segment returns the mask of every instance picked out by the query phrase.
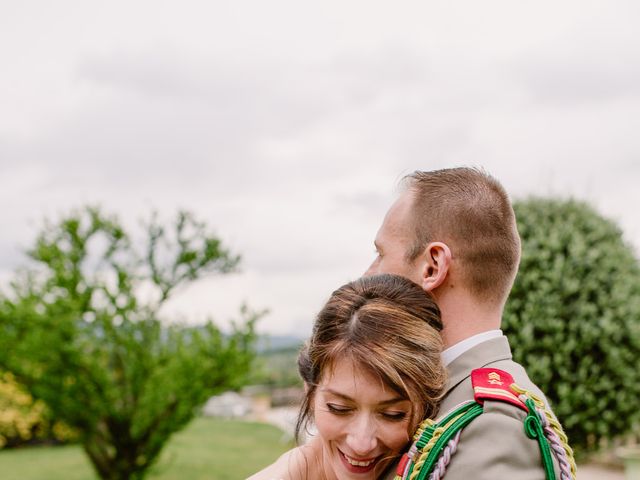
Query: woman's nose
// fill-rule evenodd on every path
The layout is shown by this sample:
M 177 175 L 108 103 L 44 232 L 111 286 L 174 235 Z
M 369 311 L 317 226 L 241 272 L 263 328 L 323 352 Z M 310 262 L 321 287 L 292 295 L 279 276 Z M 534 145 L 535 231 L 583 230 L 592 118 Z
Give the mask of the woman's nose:
M 365 457 L 376 449 L 378 445 L 378 441 L 376 433 L 376 429 L 375 420 L 365 415 L 357 417 L 352 424 L 347 436 L 346 442 L 352 453 L 361 457 Z

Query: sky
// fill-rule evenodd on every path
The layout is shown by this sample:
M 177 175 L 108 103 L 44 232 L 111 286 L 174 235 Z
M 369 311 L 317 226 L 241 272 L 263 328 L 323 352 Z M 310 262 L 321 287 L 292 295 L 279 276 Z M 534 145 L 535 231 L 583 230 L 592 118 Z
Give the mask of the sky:
M 373 240 L 400 178 L 409 172 L 465 165 L 482 167 L 501 180 L 513 199 L 536 195 L 583 199 L 621 226 L 629 244 L 640 249 L 640 134 L 640 3 L 633 1 L 374 1 L 326 0 L 322 2 L 240 0 L 228 1 L 0 1 L 0 225 L 0 284 L 6 285 L 14 270 L 27 262 L 23 253 L 46 218 L 54 219 L 84 204 L 100 205 L 132 229 L 154 209 L 167 220 L 179 209 L 189 209 L 209 224 L 230 248 L 243 256 L 239 273 L 205 279 L 181 290 L 164 310 L 166 317 L 197 323 L 211 317 L 225 329 L 243 302 L 271 312 L 258 323 L 261 333 L 307 335 L 318 310 L 334 289 L 364 272 L 374 257 Z

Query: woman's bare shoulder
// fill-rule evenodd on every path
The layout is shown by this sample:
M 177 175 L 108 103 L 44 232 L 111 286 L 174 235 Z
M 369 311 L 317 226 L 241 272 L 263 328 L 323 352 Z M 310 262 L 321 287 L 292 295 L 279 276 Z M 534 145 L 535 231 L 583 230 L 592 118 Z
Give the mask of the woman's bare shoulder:
M 264 469 L 251 476 L 246 480 L 301 480 L 310 479 L 314 476 L 309 474 L 310 466 L 308 457 L 310 453 L 308 446 L 300 446 L 286 452 L 272 464 Z

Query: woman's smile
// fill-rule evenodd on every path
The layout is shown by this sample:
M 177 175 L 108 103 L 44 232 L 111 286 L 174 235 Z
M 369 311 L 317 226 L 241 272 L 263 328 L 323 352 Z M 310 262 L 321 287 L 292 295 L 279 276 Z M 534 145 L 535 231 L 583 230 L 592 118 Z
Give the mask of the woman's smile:
M 351 457 L 346 454 L 339 449 L 338 450 L 341 455 L 347 469 L 353 473 L 367 473 L 375 468 L 376 463 L 382 457 L 380 456 L 374 458 L 364 459 L 359 459 Z

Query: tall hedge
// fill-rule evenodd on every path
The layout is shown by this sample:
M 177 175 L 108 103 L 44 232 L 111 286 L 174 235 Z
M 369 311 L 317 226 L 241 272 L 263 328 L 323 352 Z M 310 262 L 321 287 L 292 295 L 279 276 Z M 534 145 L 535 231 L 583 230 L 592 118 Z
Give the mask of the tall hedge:
M 621 230 L 611 221 L 604 218 L 588 205 L 577 200 L 533 199 L 514 203 L 523 251 L 519 272 L 505 311 L 503 328 L 510 337 L 516 360 L 525 365 L 531 377 L 544 390 L 563 424 L 576 453 L 584 454 L 597 449 L 601 439 L 611 439 L 628 433 L 640 420 L 638 402 L 640 391 L 640 268 L 632 248 L 624 242 Z

